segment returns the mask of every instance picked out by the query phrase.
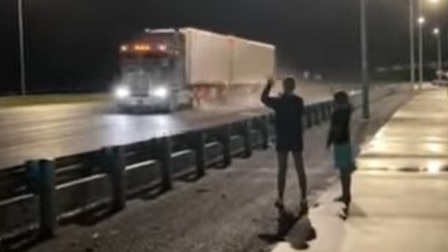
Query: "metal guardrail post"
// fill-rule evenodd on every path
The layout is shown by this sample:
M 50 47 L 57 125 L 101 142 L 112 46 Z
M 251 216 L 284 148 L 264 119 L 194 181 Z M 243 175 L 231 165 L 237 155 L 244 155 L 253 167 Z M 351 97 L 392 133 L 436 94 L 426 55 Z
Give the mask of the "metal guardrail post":
M 325 122 L 328 118 L 328 114 L 326 108 L 326 103 L 321 103 L 320 105 L 320 109 L 322 118 L 322 122 L 323 121 Z
M 32 193 L 37 195 L 39 192 L 39 188 L 40 170 L 39 161 L 35 160 L 30 160 L 25 163 L 26 176 L 26 180 L 28 191 Z
M 325 106 L 326 112 L 328 116 L 328 120 L 331 120 L 332 112 L 332 102 L 327 102 Z
M 259 118 L 259 128 L 261 133 L 262 139 L 262 149 L 268 149 L 269 145 L 269 133 L 268 116 L 266 115 L 264 115 Z
M 314 125 L 319 125 L 320 123 L 320 118 L 318 105 L 316 104 L 317 105 L 312 105 L 312 111 L 313 115 Z
M 251 120 L 247 120 L 243 122 L 243 130 L 242 130 L 244 145 L 245 153 L 245 157 L 250 157 L 252 154 L 252 146 L 251 127 Z
M 231 152 L 231 148 L 230 144 L 231 138 L 231 129 L 230 125 L 227 125 L 223 127 L 219 137 L 221 142 L 223 146 L 223 162 L 225 167 L 230 166 L 232 161 Z
M 55 166 L 53 160 L 40 160 L 38 161 L 29 161 L 25 164 L 30 190 L 38 196 L 39 206 L 39 235 L 42 238 L 49 238 L 54 236 L 57 226 L 57 217 L 55 193 Z
M 305 131 L 308 127 L 307 123 L 307 119 L 306 112 L 304 112 L 301 119 L 302 125 L 303 130 Z
M 312 110 L 310 106 L 307 106 L 305 110 L 307 123 L 307 128 L 311 128 L 313 125 L 313 119 L 312 114 L 313 116 Z
M 315 107 L 315 111 L 317 123 L 317 125 L 320 125 L 323 121 L 323 120 L 320 108 L 320 104 L 316 104 Z
M 173 186 L 172 177 L 172 164 L 171 159 L 172 149 L 172 145 L 171 138 L 169 137 L 162 137 L 164 138 L 160 138 L 155 141 L 156 145 L 156 155 L 161 164 L 162 184 L 162 189 L 165 190 L 171 190 Z
M 270 142 L 272 142 L 276 140 L 276 136 L 275 129 L 276 119 L 274 114 L 272 113 L 271 113 L 267 115 L 268 123 L 269 141 Z
M 198 176 L 202 177 L 206 174 L 206 170 L 205 143 L 205 135 L 203 132 L 199 131 L 191 133 L 191 139 L 190 137 L 191 145 L 195 152 L 196 162 L 197 172 Z
M 103 149 L 103 157 L 105 162 L 104 164 L 104 168 L 109 175 L 111 183 L 112 193 L 112 211 L 119 211 L 125 208 L 126 204 L 126 188 L 124 179 L 125 167 L 125 162 L 122 150 L 122 148 L 117 146 L 118 147 L 111 147 Z

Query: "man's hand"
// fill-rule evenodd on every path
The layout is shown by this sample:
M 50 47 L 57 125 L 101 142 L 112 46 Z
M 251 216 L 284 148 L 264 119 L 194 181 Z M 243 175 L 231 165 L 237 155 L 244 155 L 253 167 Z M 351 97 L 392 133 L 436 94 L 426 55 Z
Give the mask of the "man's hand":
M 269 79 L 268 77 L 267 83 L 263 90 L 261 95 L 261 99 L 262 103 L 271 108 L 275 107 L 274 106 L 274 103 L 273 98 L 271 98 L 270 99 L 269 94 L 275 82 L 274 78 L 270 77 Z
M 268 78 L 267 85 L 271 87 L 275 84 L 275 81 L 273 77 L 269 77 L 271 78 Z

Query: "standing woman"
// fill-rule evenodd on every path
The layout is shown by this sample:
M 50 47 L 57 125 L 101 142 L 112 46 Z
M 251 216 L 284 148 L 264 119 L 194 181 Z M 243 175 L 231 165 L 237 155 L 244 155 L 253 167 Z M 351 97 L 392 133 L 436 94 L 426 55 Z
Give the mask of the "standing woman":
M 333 147 L 334 164 L 339 172 L 342 189 L 342 196 L 338 197 L 336 200 L 344 203 L 348 209 L 351 201 L 351 194 L 350 190 L 351 186 L 351 175 L 354 169 L 354 163 L 352 149 L 350 139 L 350 123 L 352 111 L 352 105 L 350 104 L 349 97 L 345 91 L 341 91 L 334 94 L 334 108 L 331 119 L 331 124 L 328 136 L 327 144 L 327 148 Z

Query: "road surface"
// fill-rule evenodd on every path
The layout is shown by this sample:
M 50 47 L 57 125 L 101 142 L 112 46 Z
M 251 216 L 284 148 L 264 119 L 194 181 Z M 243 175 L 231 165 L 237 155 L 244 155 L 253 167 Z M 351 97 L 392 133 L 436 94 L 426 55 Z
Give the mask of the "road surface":
M 102 106 L 86 104 L 84 105 L 52 105 L 6 109 L 0 110 L 0 168 L 9 167 L 19 165 L 28 159 L 51 158 L 86 152 L 107 146 L 120 145 L 146 140 L 155 137 L 213 125 L 217 125 L 251 116 L 255 113 L 262 113 L 262 109 L 245 106 L 232 105 L 225 108 L 217 108 L 198 111 L 185 111 L 168 115 L 142 115 L 106 114 L 102 112 Z M 353 86 L 340 86 L 331 88 L 323 85 L 315 85 L 313 86 L 299 86 L 299 93 L 304 97 L 306 102 L 328 99 L 332 91 L 336 89 L 349 89 Z

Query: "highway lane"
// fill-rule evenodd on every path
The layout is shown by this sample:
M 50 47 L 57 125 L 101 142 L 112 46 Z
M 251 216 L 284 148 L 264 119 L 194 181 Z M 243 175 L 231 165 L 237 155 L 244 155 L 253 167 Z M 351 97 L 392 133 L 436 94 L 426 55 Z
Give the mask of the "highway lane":
M 173 134 L 188 130 L 221 124 L 252 116 L 255 113 L 260 113 L 264 110 L 254 103 L 253 106 L 235 104 L 231 106 L 185 111 L 172 114 L 148 115 L 104 114 L 104 105 L 94 105 L 90 104 L 78 105 L 55 105 L 15 108 L 0 110 L 0 168 L 9 167 L 21 164 L 27 159 L 50 158 L 79 153 L 97 149 L 106 146 L 127 144 L 169 134 Z M 299 86 L 299 93 L 305 98 L 306 102 L 312 102 L 329 98 L 332 91 L 336 89 L 349 89 L 351 86 L 342 86 L 330 88 L 329 86 L 315 85 L 317 86 Z

